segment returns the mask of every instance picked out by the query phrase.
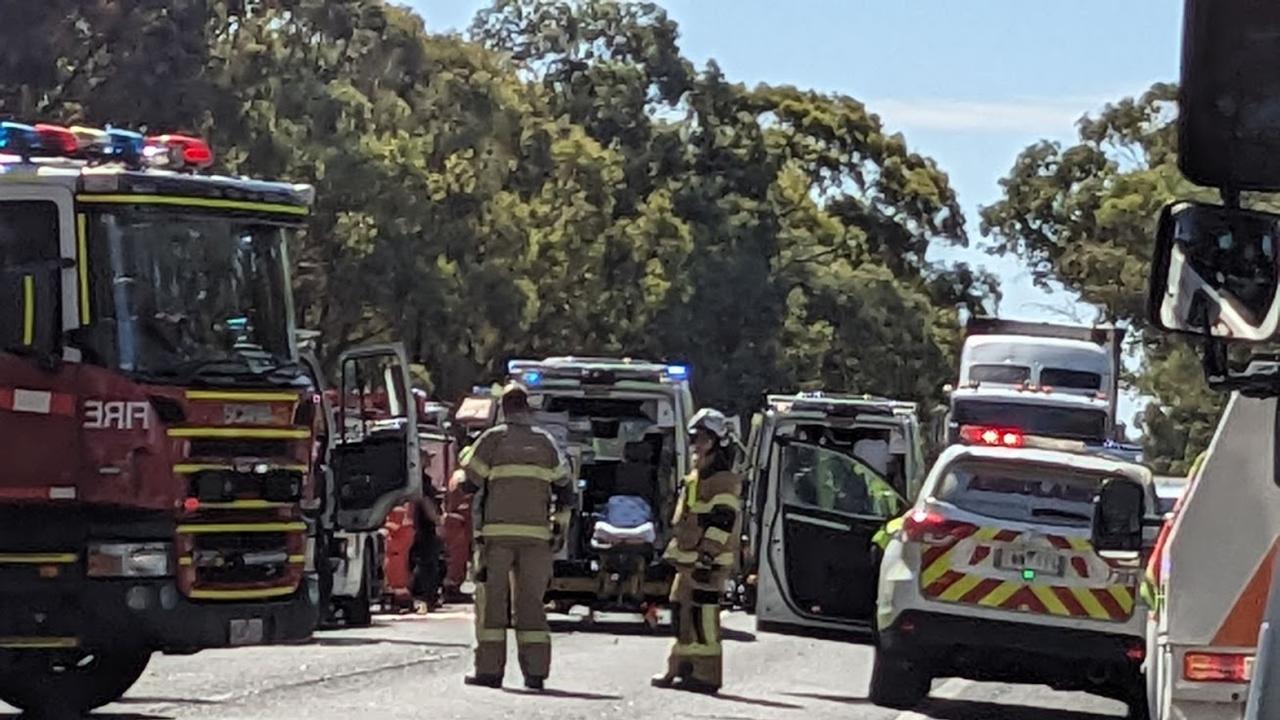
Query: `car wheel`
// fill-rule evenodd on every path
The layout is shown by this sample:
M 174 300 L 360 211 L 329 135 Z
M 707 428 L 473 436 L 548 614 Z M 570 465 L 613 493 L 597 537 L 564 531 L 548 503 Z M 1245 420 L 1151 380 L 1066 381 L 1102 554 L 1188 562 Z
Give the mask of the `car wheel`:
M 908 710 L 917 706 L 926 698 L 931 688 L 932 678 L 926 669 L 919 664 L 895 654 L 878 649 L 874 662 L 870 681 L 869 700 L 876 705 L 895 709 Z

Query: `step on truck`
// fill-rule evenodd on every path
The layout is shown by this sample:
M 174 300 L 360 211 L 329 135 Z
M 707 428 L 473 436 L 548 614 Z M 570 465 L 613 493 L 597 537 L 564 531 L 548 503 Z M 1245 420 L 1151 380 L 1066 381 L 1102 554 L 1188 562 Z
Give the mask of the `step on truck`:
M 129 131 L 4 122 L 0 124 L 0 433 L 7 465 L 0 477 L 0 700 L 38 715 L 74 715 L 118 699 L 141 676 L 153 652 L 189 653 L 208 648 L 305 641 L 316 625 L 321 601 L 314 546 L 323 500 L 315 479 L 327 476 L 338 499 L 333 521 L 351 530 L 361 530 L 387 499 L 413 491 L 416 480 L 393 467 L 405 457 L 402 439 L 391 433 L 374 442 L 345 442 L 334 448 L 328 468 L 317 462 L 318 395 L 299 362 L 286 250 L 288 236 L 308 221 L 313 192 L 308 186 L 202 174 L 214 159 L 207 143 L 185 135 L 147 137 Z M 370 356 L 356 354 L 341 361 L 355 378 Z M 382 353 L 376 362 L 393 367 L 402 359 Z
M 927 471 L 915 403 L 863 395 L 809 392 L 792 395 L 769 395 L 764 410 L 753 418 L 742 468 L 746 484 L 744 539 L 736 590 L 739 604 L 756 615 L 759 629 L 790 634 L 866 636 L 874 621 L 879 555 L 871 540 L 885 522 L 898 515 L 916 498 Z
M 561 357 L 537 361 L 513 360 L 509 365 L 509 377 L 528 386 L 537 423 L 558 437 L 576 478 L 577 502 L 564 545 L 555 556 L 554 572 L 546 598 L 564 611 L 580 605 L 591 611 L 643 612 L 652 622 L 657 607 L 666 604 L 674 569 L 662 560 L 681 483 L 690 469 L 690 453 L 686 425 L 694 411 L 687 366 L 622 359 Z

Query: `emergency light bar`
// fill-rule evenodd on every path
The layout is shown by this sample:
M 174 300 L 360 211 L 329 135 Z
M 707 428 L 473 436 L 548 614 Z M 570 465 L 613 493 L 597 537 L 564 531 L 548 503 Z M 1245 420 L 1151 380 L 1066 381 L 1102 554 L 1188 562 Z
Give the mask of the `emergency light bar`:
M 994 447 L 1024 448 L 1073 452 L 1085 452 L 1091 449 L 1088 443 L 1083 441 L 1025 434 L 1018 428 L 1001 428 L 984 426 L 962 425 L 959 431 L 960 444 Z
M 92 162 L 121 162 L 130 166 L 143 166 L 173 169 L 202 169 L 213 165 L 213 152 L 205 140 L 186 135 L 170 134 L 148 137 L 134 131 L 109 127 L 102 129 L 80 126 L 65 127 L 42 123 L 34 126 L 16 122 L 0 122 L 0 153 L 16 155 L 26 160 L 33 158 L 61 158 L 85 160 Z
M 687 382 L 691 375 L 691 366 L 684 364 L 664 364 L 628 360 L 557 358 L 543 361 L 514 359 L 507 363 L 508 375 L 531 387 L 539 385 L 548 379 L 571 379 L 593 384 L 611 384 L 620 380 L 634 380 Z

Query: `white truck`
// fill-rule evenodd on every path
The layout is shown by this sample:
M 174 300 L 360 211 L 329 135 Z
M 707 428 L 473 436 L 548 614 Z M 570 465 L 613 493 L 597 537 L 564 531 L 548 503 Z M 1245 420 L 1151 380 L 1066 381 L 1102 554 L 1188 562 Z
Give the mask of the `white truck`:
M 1124 428 L 1117 420 L 1118 393 L 1124 328 L 1107 325 L 1088 327 L 973 316 L 968 322 L 961 357 L 958 385 L 951 390 L 945 421 L 934 429 L 934 441 L 938 447 L 961 443 L 972 444 L 985 433 L 1007 429 L 1030 435 L 1077 440 L 1128 460 L 1137 460 L 1138 448 L 1123 445 Z

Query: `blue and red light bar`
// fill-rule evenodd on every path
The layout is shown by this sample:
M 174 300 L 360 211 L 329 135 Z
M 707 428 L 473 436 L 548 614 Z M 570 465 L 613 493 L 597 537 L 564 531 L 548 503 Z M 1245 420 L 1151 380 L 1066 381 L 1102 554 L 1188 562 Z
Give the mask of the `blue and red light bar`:
M 25 159 L 36 158 L 65 158 L 104 162 L 119 162 L 136 167 L 146 166 L 173 169 L 203 169 L 212 165 L 214 155 L 205 140 L 186 135 L 170 134 L 148 137 L 133 131 L 110 127 L 103 129 L 80 126 L 67 127 L 42 123 L 34 126 L 16 122 L 0 122 L 0 153 L 16 155 Z

